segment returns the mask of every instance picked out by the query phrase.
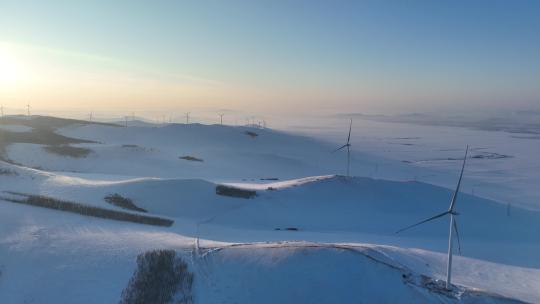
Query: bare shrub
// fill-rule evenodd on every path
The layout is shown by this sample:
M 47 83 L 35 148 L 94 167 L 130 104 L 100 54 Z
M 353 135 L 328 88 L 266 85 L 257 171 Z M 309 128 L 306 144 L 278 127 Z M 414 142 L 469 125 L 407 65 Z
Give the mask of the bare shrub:
M 245 131 L 244 135 L 245 134 L 253 138 L 258 137 L 258 134 L 254 132 L 250 131 Z
M 187 264 L 179 257 L 177 257 L 175 251 L 171 250 L 155 250 L 140 254 L 137 258 L 137 267 L 127 286 L 122 292 L 120 303 L 125 304 L 153 303 L 158 304 L 166 303 L 187 304 L 193 304 L 192 288 L 194 277 L 193 273 L 189 272 Z
M 181 159 L 190 161 L 203 162 L 204 160 L 199 158 L 187 155 L 185 156 L 178 157 Z
M 134 204 L 132 200 L 128 198 L 126 198 L 117 193 L 115 193 L 107 196 L 103 199 L 108 203 L 125 209 L 142 212 L 147 212 L 147 210 L 140 208 Z

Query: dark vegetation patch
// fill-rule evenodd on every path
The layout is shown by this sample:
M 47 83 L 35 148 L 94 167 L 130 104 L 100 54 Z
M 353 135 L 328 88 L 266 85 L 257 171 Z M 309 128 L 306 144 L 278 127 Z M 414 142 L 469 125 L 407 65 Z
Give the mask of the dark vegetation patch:
M 47 146 L 43 147 L 46 151 L 53 154 L 75 158 L 84 158 L 88 156 L 89 154 L 93 152 L 91 149 L 76 147 L 75 147 L 68 145 L 57 145 L 53 146 Z
M 421 138 L 419 137 L 396 137 L 392 139 L 401 140 L 416 140 Z
M 109 123 L 91 122 L 82 120 L 62 118 L 47 116 L 33 115 L 29 117 L 24 115 L 12 115 L 0 117 L 0 124 L 13 125 L 22 125 L 37 129 L 45 129 L 49 128 L 55 129 L 77 124 L 85 125 L 100 125 L 118 127 L 119 125 Z
M 272 178 L 260 178 L 260 180 L 265 181 L 278 181 L 279 179 L 280 178 L 276 178 L 270 177 Z
M 175 251 L 171 250 L 155 250 L 140 254 L 137 258 L 137 267 L 127 286 L 122 292 L 120 304 L 144 304 L 149 303 L 162 304 L 166 303 L 187 304 L 193 304 L 193 298 L 192 290 L 194 278 L 194 274 L 189 271 L 187 263 L 183 261 L 180 257 L 177 257 Z
M 395 142 L 389 142 L 389 144 L 397 145 L 408 146 L 413 146 L 416 144 L 411 143 Z
M 0 159 L 6 161 L 10 161 L 7 157 L 5 148 L 9 145 L 15 143 L 21 143 L 38 144 L 50 146 L 56 146 L 85 143 L 97 143 L 93 141 L 68 137 L 55 133 L 55 129 L 76 124 L 96 124 L 113 126 L 117 125 L 98 123 L 94 123 L 78 120 L 41 116 L 5 116 L 0 118 L 0 124 L 19 125 L 27 126 L 32 128 L 31 132 L 14 132 L 0 129 Z
M 0 175 L 3 176 L 16 176 L 19 174 L 16 171 L 4 168 L 0 168 Z
M 252 198 L 256 196 L 256 191 L 243 189 L 238 188 L 224 185 L 217 185 L 216 188 L 216 194 L 219 195 L 233 197 L 249 199 Z
M 245 134 L 253 138 L 259 137 L 258 136 L 258 134 L 252 131 L 245 131 L 244 134 Z
M 476 154 L 471 156 L 472 159 L 499 159 L 510 158 L 513 156 L 492 152 L 482 152 L 478 154 Z
M 285 228 L 275 228 L 276 231 L 282 231 L 280 230 L 289 231 L 298 231 L 301 229 L 294 227 L 287 227 Z
M 130 198 L 126 198 L 117 193 L 115 193 L 107 196 L 103 199 L 108 203 L 125 209 L 142 212 L 147 212 L 147 210 L 140 208 L 134 204 L 132 200 Z
M 190 161 L 203 162 L 204 160 L 199 158 L 187 155 L 185 156 L 178 157 L 181 159 Z
M 483 159 L 487 160 L 500 159 L 513 158 L 513 156 L 509 155 L 501 154 L 493 152 L 479 152 L 477 153 L 472 155 L 467 158 L 472 159 Z M 437 158 L 421 160 L 414 161 L 410 160 L 402 160 L 402 162 L 407 163 L 422 163 L 427 162 L 450 161 L 461 161 L 464 159 L 461 157 L 449 157 L 445 158 Z
M 171 220 L 157 217 L 143 215 L 130 213 L 108 209 L 77 203 L 40 195 L 34 195 L 8 191 L 4 191 L 4 192 L 18 197 L 20 198 L 6 197 L 0 196 L 0 199 L 9 202 L 22 204 L 46 208 L 74 213 L 89 216 L 120 221 L 123 221 L 149 225 L 170 227 L 175 222 Z

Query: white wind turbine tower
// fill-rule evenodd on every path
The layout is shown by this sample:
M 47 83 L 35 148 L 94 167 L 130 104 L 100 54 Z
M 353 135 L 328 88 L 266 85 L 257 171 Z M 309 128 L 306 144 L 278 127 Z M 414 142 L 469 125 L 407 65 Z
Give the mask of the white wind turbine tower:
M 220 124 L 223 125 L 223 118 L 224 114 L 222 113 L 223 114 L 218 114 L 220 117 Z
M 461 249 L 457 224 L 456 220 L 454 216 L 458 214 L 454 210 L 456 201 L 458 196 L 463 175 L 467 157 L 469 148 L 469 146 L 467 146 L 464 157 L 460 175 L 458 181 L 457 186 L 454 192 L 451 200 L 450 205 L 448 210 L 444 212 L 417 223 L 399 230 L 395 233 L 399 233 L 414 227 L 428 222 L 442 217 L 448 215 L 450 216 L 450 223 L 448 243 L 448 251 L 447 270 L 446 289 L 451 289 L 451 277 L 452 265 L 453 243 L 453 232 L 455 231 L 458 243 L 458 251 L 460 254 Z
M 186 112 L 185 114 L 186 118 L 186 124 L 190 124 L 189 123 L 190 112 Z
M 347 148 L 347 176 L 350 176 L 350 148 L 351 146 L 350 141 L 352 126 L 352 118 L 350 121 L 350 126 L 348 135 L 346 143 L 342 146 L 332 152 L 336 152 L 342 149 Z
M 30 105 L 28 102 L 27 107 L 27 116 L 30 116 Z

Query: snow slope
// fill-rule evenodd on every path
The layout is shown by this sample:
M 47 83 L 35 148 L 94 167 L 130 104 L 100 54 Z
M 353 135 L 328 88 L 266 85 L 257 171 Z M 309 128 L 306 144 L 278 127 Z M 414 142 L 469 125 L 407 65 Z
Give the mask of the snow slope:
M 247 127 L 191 124 L 174 124 L 124 128 L 116 126 L 87 124 L 71 124 L 55 131 L 63 136 L 97 142 L 72 145 L 93 151 L 85 158 L 72 158 L 43 152 L 43 145 L 31 143 L 14 143 L 7 148 L 8 159 L 27 166 L 43 168 L 48 171 L 65 171 L 141 177 L 202 178 L 209 180 L 216 180 L 276 178 L 298 178 L 306 176 L 319 175 L 344 171 L 346 164 L 344 154 L 330 153 L 335 147 L 324 142 L 272 130 Z M 371 172 L 373 162 L 384 164 L 386 160 L 373 156 L 356 153 L 353 157 L 353 171 L 358 172 Z M 410 166 L 394 161 L 396 178 L 408 179 L 413 175 Z M 204 160 L 200 162 L 178 159 L 183 156 L 191 156 Z M 253 132 L 259 136 L 253 137 L 245 132 Z
M 375 163 L 386 164 L 394 174 L 394 181 L 365 177 L 348 178 L 329 174 L 343 167 L 343 155 L 331 155 L 332 146 L 326 143 L 281 132 L 251 128 L 193 125 L 141 126 L 124 128 L 110 125 L 81 124 L 77 123 L 62 124 L 56 132 L 66 137 L 96 142 L 69 145 L 93 150 L 87 157 L 70 157 L 46 152 L 43 144 L 16 142 L 5 147 L 8 160 L 14 163 L 0 162 L 0 195 L 12 191 L 45 196 L 108 209 L 136 213 L 107 203 L 104 196 L 115 194 L 128 198 L 152 215 L 174 219 L 173 227 L 160 227 L 109 220 L 8 202 L 0 199 L 0 294 L 7 303 L 116 303 L 134 270 L 136 256 L 145 251 L 162 248 L 173 248 L 187 261 L 196 278 L 194 287 L 196 303 L 308 303 L 364 302 L 395 303 L 511 303 L 510 298 L 528 302 L 540 302 L 540 266 L 537 257 L 540 253 L 537 236 L 540 231 L 540 213 L 465 194 L 460 195 L 457 208 L 464 256 L 456 256 L 454 271 L 458 291 L 450 297 L 429 289 L 426 282 L 444 278 L 447 220 L 437 221 L 399 235 L 394 234 L 398 229 L 446 209 L 451 195 L 450 189 L 408 180 L 416 167 L 363 154 L 353 154 L 353 170 L 365 171 Z M 250 199 L 217 195 L 215 187 L 220 184 L 256 191 L 258 195 Z M 178 158 L 186 155 L 202 158 L 202 163 Z M 256 137 L 248 136 L 245 131 L 258 133 Z

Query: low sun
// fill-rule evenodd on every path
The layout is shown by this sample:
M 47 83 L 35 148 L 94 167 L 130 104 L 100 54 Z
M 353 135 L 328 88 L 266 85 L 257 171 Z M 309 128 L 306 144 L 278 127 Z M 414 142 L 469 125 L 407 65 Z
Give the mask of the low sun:
M 5 84 L 9 84 L 14 82 L 18 80 L 20 76 L 20 70 L 17 63 L 16 59 L 10 54 L 4 50 L 0 49 L 0 85 Z

